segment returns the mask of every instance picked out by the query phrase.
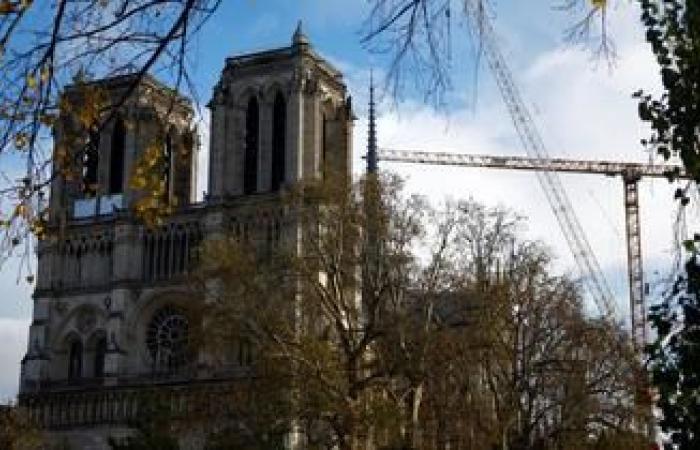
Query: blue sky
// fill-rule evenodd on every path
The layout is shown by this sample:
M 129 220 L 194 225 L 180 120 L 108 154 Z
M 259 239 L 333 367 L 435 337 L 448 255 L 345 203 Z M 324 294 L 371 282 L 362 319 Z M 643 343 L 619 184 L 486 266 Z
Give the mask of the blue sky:
M 589 50 L 563 43 L 563 31 L 577 19 L 552 8 L 556 1 L 508 1 L 497 2 L 493 11 L 500 43 L 553 156 L 587 159 L 647 160 L 638 140 L 648 132 L 637 119 L 631 93 L 639 88 L 658 89 L 657 72 L 637 21 L 638 13 L 633 2 L 620 2 L 610 13 L 610 27 L 617 44 L 618 58 L 613 68 L 592 58 Z M 298 20 L 303 20 L 304 28 L 316 50 L 344 71 L 359 119 L 355 128 L 355 172 L 361 171 L 366 131 L 366 101 L 370 66 L 381 76 L 387 62 L 382 57 L 369 55 L 360 44 L 362 26 L 369 9 L 365 0 L 227 0 L 199 35 L 190 52 L 193 75 L 201 102 L 207 103 L 227 56 L 269 48 L 288 45 Z M 454 87 L 447 110 L 436 111 L 423 103 L 420 95 L 409 92 L 395 109 L 389 102 L 382 103 L 379 124 L 380 146 L 516 155 L 523 153 L 497 90 L 485 68 L 479 71 L 479 84 L 474 84 L 474 66 L 466 35 L 456 18 L 453 77 Z M 504 204 L 529 218 L 526 236 L 544 241 L 557 256 L 556 270 L 573 273 L 574 266 L 556 222 L 532 174 L 467 169 L 394 166 L 383 166 L 408 177 L 407 189 L 428 195 L 433 201 L 471 197 L 489 205 Z M 621 180 L 592 176 L 569 175 L 562 178 L 594 250 L 624 311 L 627 297 Z M 26 345 L 26 332 L 31 314 L 31 286 L 16 283 L 17 266 L 10 262 L 0 274 L 0 400 L 15 394 L 20 361 Z M 672 256 L 673 189 L 664 181 L 644 182 L 641 188 L 643 247 L 647 277 L 652 281 L 658 277 L 654 273 L 669 267 Z M 206 110 L 201 128 L 206 131 Z

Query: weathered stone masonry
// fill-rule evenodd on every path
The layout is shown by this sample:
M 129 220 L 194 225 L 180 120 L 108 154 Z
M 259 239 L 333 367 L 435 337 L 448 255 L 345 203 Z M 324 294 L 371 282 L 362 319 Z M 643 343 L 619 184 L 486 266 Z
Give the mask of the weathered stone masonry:
M 27 353 L 22 362 L 20 399 L 37 421 L 57 438 L 65 438 L 77 449 L 106 449 L 107 437 L 128 435 L 128 422 L 139 413 L 141 394 L 155 392 L 173 405 L 186 409 L 188 394 L 214 392 L 235 381 L 238 368 L 234 361 L 225 370 L 208 366 L 206 356 L 189 357 L 181 347 L 187 338 L 191 302 L 183 281 L 197 263 L 197 246 L 205 239 L 232 234 L 262 233 L 267 241 L 296 238 L 293 221 L 287 221 L 278 193 L 303 178 L 327 176 L 350 177 L 352 111 L 341 73 L 318 55 L 299 28 L 288 47 L 228 58 L 208 106 L 211 111 L 209 178 L 204 202 L 195 202 L 197 146 L 191 135 L 193 112 L 189 101 L 147 76 L 98 134 L 86 137 L 96 150 L 91 159 L 83 159 L 83 180 L 58 176 L 52 185 L 50 201 L 50 237 L 39 244 L 37 281 Z M 178 207 L 163 223 L 154 229 L 144 226 L 131 212 L 141 193 L 129 187 L 129 177 L 137 160 L 160 132 L 168 138 L 163 150 L 168 155 L 187 155 L 185 163 L 168 165 L 168 199 Z M 128 75 L 93 82 L 112 99 L 119 98 L 134 80 Z M 66 145 L 65 136 L 77 129 L 71 117 L 62 117 L 55 129 L 56 149 Z M 90 190 L 80 183 L 90 176 L 95 180 Z M 65 95 L 74 95 L 69 86 Z

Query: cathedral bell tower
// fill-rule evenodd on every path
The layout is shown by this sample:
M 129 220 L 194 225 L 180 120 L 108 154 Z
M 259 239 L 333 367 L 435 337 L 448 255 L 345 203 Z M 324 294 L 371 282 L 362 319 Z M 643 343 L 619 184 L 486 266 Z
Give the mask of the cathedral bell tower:
M 61 115 L 54 129 L 55 148 L 54 155 L 54 170 L 57 174 L 51 187 L 50 208 L 52 219 L 64 221 L 109 215 L 116 211 L 131 209 L 140 194 L 129 182 L 136 165 L 150 147 L 156 145 L 161 147 L 164 163 L 161 169 L 165 187 L 164 202 L 185 206 L 194 200 L 196 167 L 194 132 L 191 127 L 193 113 L 190 102 L 149 76 L 145 76 L 138 85 L 134 86 L 134 76 L 127 75 L 68 86 L 62 97 Z
M 351 176 L 351 134 L 352 120 L 351 103 L 341 74 L 315 52 L 299 23 L 289 47 L 282 48 L 228 58 L 209 105 L 212 117 L 211 124 L 209 196 L 211 200 L 275 192 L 306 177 L 331 176 Z

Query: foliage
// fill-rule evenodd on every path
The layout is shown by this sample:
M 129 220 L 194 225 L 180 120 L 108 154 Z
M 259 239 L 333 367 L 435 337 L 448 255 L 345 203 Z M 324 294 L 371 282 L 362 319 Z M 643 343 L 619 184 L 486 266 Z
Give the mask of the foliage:
M 11 406 L 0 406 L 0 448 L 10 450 L 40 450 L 45 442 L 40 432 L 29 420 L 19 408 Z
M 384 207 L 375 209 L 377 219 L 389 225 L 380 232 L 387 244 L 380 259 L 370 251 L 362 234 L 366 217 L 358 190 L 349 191 L 337 177 L 327 177 L 331 182 L 308 183 L 291 194 L 286 202 L 293 211 L 285 224 L 300 233 L 299 240 L 290 238 L 292 231 L 274 251 L 263 236 L 230 236 L 226 240 L 210 242 L 206 248 L 202 271 L 202 280 L 217 279 L 218 284 L 205 281 L 209 306 L 207 328 L 214 334 L 207 339 L 207 343 L 217 343 L 221 354 L 243 339 L 252 342 L 256 357 L 252 370 L 262 378 L 275 380 L 265 384 L 268 394 L 284 404 L 276 410 L 278 419 L 293 424 L 292 431 L 305 434 L 307 448 L 358 448 L 362 436 L 368 436 L 372 424 L 382 420 L 387 404 L 380 390 L 391 369 L 371 352 L 387 323 L 393 318 L 391 307 L 399 301 L 396 280 L 405 278 L 413 258 L 407 253 L 408 245 L 420 232 L 420 200 L 402 201 L 396 189 L 387 189 L 379 199 Z M 372 291 L 377 294 L 362 307 L 358 291 L 361 285 L 361 271 L 371 263 L 375 268 Z M 298 244 L 304 249 L 301 254 L 295 250 Z
M 642 11 L 642 21 L 646 29 L 646 36 L 659 65 L 664 91 L 660 97 L 656 98 L 641 91 L 634 94 L 639 100 L 639 116 L 642 121 L 648 122 L 653 131 L 652 137 L 642 142 L 652 147 L 666 160 L 672 157 L 680 157 L 686 170 L 696 179 L 700 179 L 700 139 L 698 139 L 698 128 L 700 121 L 700 8 L 697 2 L 680 0 L 666 0 L 659 2 L 648 0 L 640 0 Z
M 658 332 L 655 342 L 648 347 L 649 363 L 653 383 L 658 391 L 657 406 L 663 415 L 660 421 L 661 428 L 668 437 L 666 445 L 667 449 L 677 448 L 682 450 L 699 448 L 700 444 L 700 312 L 698 301 L 700 290 L 700 267 L 696 254 L 686 263 L 684 276 L 680 276 L 662 303 L 651 307 L 649 318 L 652 326 Z
M 173 432 L 172 422 L 170 420 L 168 407 L 165 405 L 156 401 L 147 401 L 139 415 L 139 418 L 131 424 L 135 430 L 135 435 L 120 439 L 110 438 L 108 442 L 112 450 L 179 450 L 180 447 L 176 436 Z
M 168 197 L 166 182 L 163 175 L 169 168 L 169 162 L 163 150 L 164 145 L 162 136 L 157 136 L 147 147 L 144 153 L 137 159 L 133 173 L 129 180 L 129 185 L 138 195 L 134 208 L 136 214 L 147 226 L 154 227 L 161 224 L 164 217 L 171 214 L 173 210 L 177 205 L 177 199 Z M 177 166 L 187 162 L 186 155 L 179 155 L 173 160 Z
M 276 241 L 251 229 L 248 235 L 234 234 L 205 243 L 201 272 L 194 286 L 207 301 L 204 311 L 206 350 L 214 367 L 225 367 L 233 359 L 257 381 L 247 386 L 255 394 L 254 411 L 230 437 L 289 434 L 310 449 L 360 449 L 372 441 L 383 448 L 443 448 L 448 441 L 452 448 L 534 449 L 545 444 L 553 448 L 599 448 L 614 435 L 635 443 L 617 448 L 633 448 L 641 442 L 632 430 L 639 416 L 634 404 L 633 376 L 638 367 L 623 333 L 614 325 L 591 321 L 583 315 L 578 289 L 569 279 L 548 275 L 549 257 L 540 245 L 518 239 L 519 219 L 502 210 L 486 208 L 473 202 L 462 202 L 439 209 L 430 208 L 422 198 L 403 195 L 398 179 L 369 180 L 350 186 L 318 180 L 301 185 L 285 199 L 285 225 L 293 231 Z M 249 343 L 253 359 L 241 361 L 241 343 Z M 256 423 L 247 422 L 260 413 Z
M 639 118 L 650 125 L 653 134 L 642 143 L 656 150 L 665 160 L 679 156 L 687 173 L 697 182 L 700 178 L 700 4 L 694 1 L 674 0 L 653 1 L 639 0 L 642 11 L 641 19 L 646 29 L 646 37 L 657 60 L 663 85 L 663 93 L 658 98 L 640 91 L 634 94 L 639 100 Z M 662 413 L 661 428 L 668 437 L 666 448 L 690 449 L 700 447 L 700 382 L 698 378 L 700 355 L 700 335 L 697 330 L 700 325 L 700 270 L 697 240 L 688 240 L 684 245 L 691 255 L 685 265 L 684 270 L 660 304 L 651 308 L 650 321 L 657 334 L 655 342 L 648 348 L 652 381 L 658 390 L 657 405 Z M 690 202 L 689 184 L 684 188 L 679 188 L 675 194 L 683 208 Z

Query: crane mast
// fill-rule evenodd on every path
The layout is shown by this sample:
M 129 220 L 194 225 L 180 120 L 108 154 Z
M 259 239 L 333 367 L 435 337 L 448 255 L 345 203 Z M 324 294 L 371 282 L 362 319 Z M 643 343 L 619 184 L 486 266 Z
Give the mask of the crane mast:
M 464 5 L 466 15 L 471 24 L 467 27 L 473 33 L 475 40 L 483 45 L 483 51 L 526 153 L 531 157 L 538 159 L 548 159 L 548 154 L 545 145 L 523 100 L 507 64 L 497 44 L 493 28 L 482 8 L 475 0 L 465 0 Z M 536 171 L 538 180 L 543 189 L 581 273 L 582 279 L 592 296 L 601 315 L 607 319 L 614 320 L 616 316 L 616 309 L 611 292 L 604 278 L 599 264 L 594 256 L 583 229 L 575 213 L 557 173 L 546 169 Z

